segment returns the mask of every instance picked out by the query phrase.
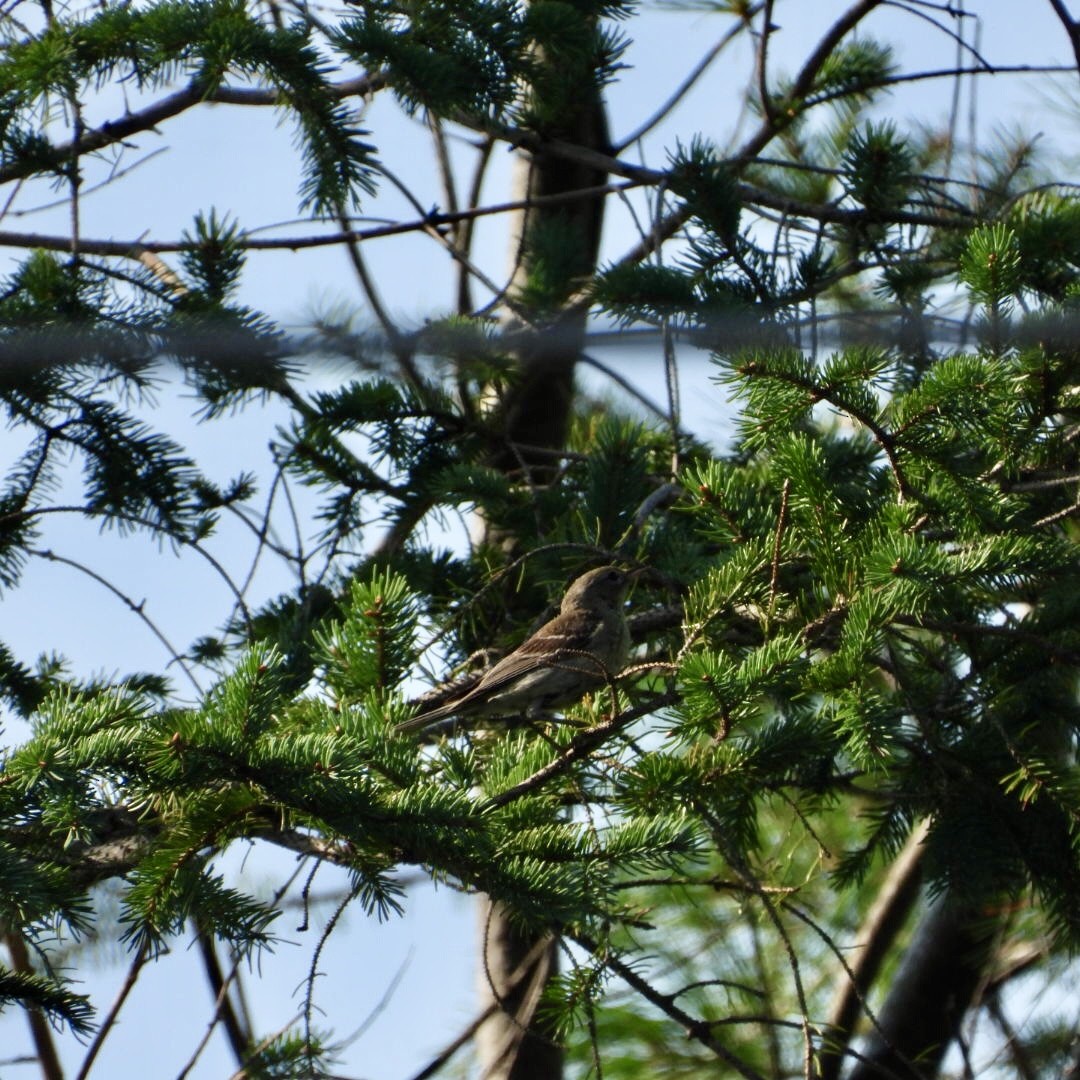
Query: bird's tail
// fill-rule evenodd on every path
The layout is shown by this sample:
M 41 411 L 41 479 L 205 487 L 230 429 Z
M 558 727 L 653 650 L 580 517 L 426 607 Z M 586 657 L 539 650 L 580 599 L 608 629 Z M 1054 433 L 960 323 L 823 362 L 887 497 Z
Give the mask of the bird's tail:
M 457 702 L 423 712 L 416 716 L 395 726 L 394 730 L 395 734 L 404 734 L 427 727 L 451 716 L 455 711 Z

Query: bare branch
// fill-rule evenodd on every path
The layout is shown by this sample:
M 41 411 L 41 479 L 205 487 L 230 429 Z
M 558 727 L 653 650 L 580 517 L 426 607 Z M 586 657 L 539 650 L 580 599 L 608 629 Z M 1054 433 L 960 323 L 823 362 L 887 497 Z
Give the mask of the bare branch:
M 716 1039 L 710 1023 L 692 1016 L 675 1003 L 677 995 L 664 993 L 656 989 L 630 965 L 624 963 L 596 941 L 583 934 L 574 934 L 571 938 L 618 976 L 643 997 L 680 1025 L 688 1037 L 699 1042 L 742 1076 L 746 1080 L 765 1080 L 760 1074 Z
M 621 139 L 612 143 L 612 153 L 618 154 L 637 141 L 660 123 L 670 114 L 724 50 L 736 37 L 745 32 L 751 21 L 761 10 L 762 4 L 756 3 L 749 6 L 745 13 L 740 16 L 740 22 L 729 30 L 716 44 L 711 47 L 690 71 L 669 98 L 648 118 L 640 125 Z
M 43 1012 L 39 1009 L 30 1008 L 25 1011 L 33 1039 L 37 1057 L 44 1080 L 64 1080 L 63 1071 L 49 1024 Z M 23 974 L 34 974 L 34 970 L 26 944 L 18 929 L 11 929 L 3 935 L 2 940 L 9 952 L 13 970 Z
M 838 1080 L 845 1050 L 853 1035 L 859 1010 L 878 972 L 918 896 L 922 878 L 922 860 L 929 821 L 913 832 L 903 850 L 894 863 L 858 933 L 858 951 L 850 962 L 850 976 L 840 983 L 829 1011 L 827 1035 L 820 1059 L 821 1080 Z
M 137 133 L 150 130 L 195 106 L 205 103 L 222 103 L 255 106 L 280 107 L 284 101 L 277 89 L 220 87 L 208 93 L 193 83 L 143 108 L 94 128 L 80 130 L 71 141 L 54 145 L 51 154 L 57 163 L 84 156 L 124 141 Z M 331 85 L 326 90 L 333 97 L 338 99 L 369 94 L 385 85 L 381 75 L 366 75 Z M 25 178 L 41 171 L 40 157 L 31 161 L 12 161 L 0 168 L 0 183 Z
M 74 1080 L 86 1080 L 96 1058 L 109 1034 L 114 1030 L 120 1012 L 150 955 L 150 945 L 148 940 L 144 939 L 139 947 L 113 1003 L 94 1036 L 76 1076 Z
M 164 634 L 153 620 L 145 613 L 145 601 L 137 602 L 102 575 L 77 560 L 60 555 L 50 550 L 28 548 L 27 553 L 51 562 L 55 562 L 70 566 L 100 584 L 125 604 L 142 621 L 165 648 L 173 661 L 181 668 L 197 693 L 201 698 L 203 689 L 182 655 Z

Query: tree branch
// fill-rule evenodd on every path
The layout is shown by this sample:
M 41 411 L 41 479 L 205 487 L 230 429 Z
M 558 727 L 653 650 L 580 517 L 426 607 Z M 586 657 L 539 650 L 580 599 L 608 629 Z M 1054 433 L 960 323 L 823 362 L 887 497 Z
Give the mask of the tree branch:
M 849 1075 L 849 1080 L 924 1080 L 935 1075 L 946 1050 L 957 1035 L 964 1016 L 984 978 L 993 943 L 993 919 L 960 908 L 945 893 L 929 905 L 893 979 L 885 1002 L 879 1013 L 879 1025 L 868 1034 L 865 1052 Z
M 612 734 L 640 717 L 647 715 L 666 705 L 675 703 L 679 698 L 679 694 L 669 693 L 652 697 L 648 702 L 631 709 L 616 713 L 607 720 L 591 727 L 575 738 L 561 754 L 548 764 L 517 784 L 491 797 L 485 807 L 493 808 L 505 805 L 539 788 L 555 777 L 566 771 L 576 762 L 586 757 Z
M 149 130 L 199 104 L 214 103 L 276 107 L 283 104 L 282 96 L 277 89 L 220 87 L 208 92 L 192 83 L 141 109 L 127 114 L 119 119 L 107 121 L 97 127 L 81 130 L 73 140 L 52 145 L 51 156 L 58 165 L 122 142 L 137 133 Z M 381 75 L 365 75 L 329 86 L 326 91 L 335 99 L 371 94 L 386 83 Z M 36 156 L 32 161 L 15 160 L 0 168 L 0 183 L 27 178 L 41 171 L 41 158 Z
M 840 983 L 829 1011 L 826 1039 L 820 1055 L 820 1080 L 838 1080 L 847 1047 L 851 1041 L 859 1011 L 887 955 L 918 897 L 922 876 L 922 859 L 929 822 L 925 823 L 913 832 L 903 850 L 895 861 L 857 935 L 857 951 L 849 964 L 851 974 Z
M 30 1008 L 25 1010 L 36 1052 L 44 1080 L 64 1080 L 64 1075 L 48 1021 L 45 1015 L 40 1009 Z M 10 956 L 13 970 L 22 974 L 34 974 L 34 970 L 27 947 L 18 928 L 10 930 L 3 935 L 3 943 L 7 946 Z
M 598 942 L 584 934 L 571 934 L 572 939 L 630 986 L 635 991 L 682 1027 L 688 1038 L 698 1041 L 747 1080 L 766 1080 L 760 1074 L 716 1039 L 712 1032 L 712 1025 L 689 1014 L 676 1003 L 677 994 L 666 994 L 656 989 L 630 965 L 625 964 L 600 946 Z

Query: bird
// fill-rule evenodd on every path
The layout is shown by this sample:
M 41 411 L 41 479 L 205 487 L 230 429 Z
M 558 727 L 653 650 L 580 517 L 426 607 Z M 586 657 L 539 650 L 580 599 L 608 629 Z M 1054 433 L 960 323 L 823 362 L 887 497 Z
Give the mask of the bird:
M 458 717 L 541 713 L 573 702 L 607 682 L 624 667 L 630 649 L 630 637 L 623 607 L 624 599 L 635 574 L 610 565 L 588 571 L 571 582 L 562 600 L 559 613 L 488 670 L 475 686 L 458 698 L 397 725 L 395 732 L 404 733 L 428 727 L 452 716 Z

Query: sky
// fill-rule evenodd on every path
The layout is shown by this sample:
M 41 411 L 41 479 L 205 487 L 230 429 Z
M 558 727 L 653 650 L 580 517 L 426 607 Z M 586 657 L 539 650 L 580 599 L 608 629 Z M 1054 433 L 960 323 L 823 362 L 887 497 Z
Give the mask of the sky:
M 322 957 L 316 997 L 327 1025 L 343 1035 L 370 1021 L 343 1053 L 341 1074 L 380 1080 L 411 1076 L 474 1015 L 475 904 L 450 889 L 415 886 L 408 890 L 405 916 L 380 924 L 351 908 Z M 298 179 L 291 132 L 274 111 L 208 106 L 133 140 L 125 167 L 152 153 L 138 168 L 81 200 L 82 234 L 102 239 L 177 238 L 199 210 L 217 209 L 263 235 L 307 235 L 312 226 L 296 221 Z M 169 654 L 125 604 L 73 569 L 37 559 L 0 605 L 0 636 L 26 661 L 43 651 L 60 650 L 79 674 L 162 669 Z M 140 536 L 119 537 L 71 517 L 50 521 L 40 546 L 84 560 L 140 603 L 179 650 L 224 621 L 232 599 L 214 570 L 190 552 L 175 554 Z M 168 962 L 148 967 L 92 1075 L 115 1079 L 175 1076 L 205 1028 L 212 1006 L 196 953 L 180 941 Z M 623 28 L 634 38 L 627 69 L 608 93 L 615 137 L 630 131 L 678 86 L 688 69 L 730 25 L 701 5 L 649 4 Z M 241 300 L 298 329 L 322 312 L 351 309 L 359 327 L 370 321 L 343 252 L 329 249 L 253 255 L 241 289 Z M 729 51 L 662 126 L 622 156 L 659 168 L 676 142 L 700 133 L 724 148 L 737 144 L 737 103 L 752 70 L 748 49 L 740 44 Z M 451 309 L 453 269 L 444 251 L 422 236 L 367 243 L 363 248 L 394 317 L 408 327 Z M 221 481 L 250 466 L 249 450 L 263 447 L 283 415 L 255 407 L 216 424 L 193 424 L 191 400 L 176 383 L 163 385 L 152 420 L 185 443 L 207 472 Z M 1043 78 L 995 75 L 963 86 L 961 121 L 986 141 L 996 128 L 1020 125 L 1071 154 L 1076 149 L 1077 119 L 1048 105 Z M 1068 63 L 1072 54 L 1048 4 L 969 0 L 965 8 L 978 16 L 981 51 L 995 63 Z M 319 928 L 333 909 L 324 904 L 313 912 L 312 930 L 301 934 L 296 911 L 281 920 L 282 943 L 244 982 L 261 1033 L 286 1024 L 299 1005 Z M 424 129 L 384 97 L 362 117 L 385 164 L 408 183 L 425 207 L 443 202 Z M 918 14 L 894 8 L 880 12 L 866 28 L 895 45 L 902 70 L 949 67 L 957 46 Z M 828 0 L 777 3 L 771 56 L 779 69 L 792 70 L 844 5 Z M 727 437 L 731 411 L 702 358 L 686 351 L 681 372 L 684 425 L 717 442 Z M 945 121 L 951 105 L 951 84 L 919 81 L 898 91 L 883 110 L 902 127 Z M 57 195 L 28 184 L 9 205 L 0 229 L 65 233 L 71 208 L 37 209 Z M 610 348 L 601 354 L 654 399 L 665 399 L 658 350 L 645 347 L 628 354 Z M 230 850 L 222 862 L 269 889 L 290 864 L 283 852 Z M 245 577 L 253 554 L 246 530 L 225 522 L 212 550 L 237 578 Z M 604 259 L 613 260 L 635 244 L 638 226 L 626 208 L 612 199 L 605 228 Z M 508 269 L 505 227 L 496 221 L 481 224 L 476 258 L 498 280 Z M 389 184 L 363 208 L 374 223 L 414 215 Z M 190 1077 L 227 1077 L 233 1065 L 216 1034 Z M 282 566 L 264 561 L 251 588 L 256 602 L 292 585 Z M 19 1013 L 0 1015 L 0 1058 L 29 1046 Z M 91 977 L 85 988 L 106 1004 L 124 976 L 126 964 L 113 963 Z M 108 88 L 86 104 L 89 123 L 123 113 L 123 95 Z M 490 170 L 484 197 L 506 199 L 511 159 L 501 153 Z M 0 433 L 0 460 L 10 460 L 21 445 L 19 431 Z M 330 894 L 342 881 L 328 868 L 313 888 Z M 0 1078 L 36 1075 L 33 1066 L 0 1066 Z M 65 1039 L 65 1062 L 77 1063 L 83 1051 Z M 20 255 L 0 248 L 0 272 Z M 464 140 L 455 151 L 463 160 L 472 152 Z M 315 378 L 334 380 L 340 375 L 323 370 Z M 602 391 L 603 379 L 590 374 L 591 385 Z

